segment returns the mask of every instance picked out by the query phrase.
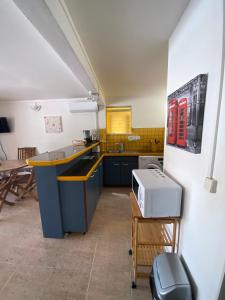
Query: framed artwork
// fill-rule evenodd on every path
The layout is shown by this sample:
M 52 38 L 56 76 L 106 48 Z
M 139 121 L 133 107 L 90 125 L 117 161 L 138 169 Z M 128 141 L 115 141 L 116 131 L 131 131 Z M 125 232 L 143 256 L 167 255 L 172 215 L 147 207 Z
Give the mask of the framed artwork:
M 45 123 L 45 127 L 46 133 L 61 133 L 62 131 L 62 117 L 60 116 L 45 116 L 44 119 Z
M 202 136 L 204 116 L 205 101 L 206 97 L 207 81 L 208 74 L 200 74 L 183 86 L 170 95 L 168 96 L 167 119 L 167 144 L 193 153 L 201 153 Z

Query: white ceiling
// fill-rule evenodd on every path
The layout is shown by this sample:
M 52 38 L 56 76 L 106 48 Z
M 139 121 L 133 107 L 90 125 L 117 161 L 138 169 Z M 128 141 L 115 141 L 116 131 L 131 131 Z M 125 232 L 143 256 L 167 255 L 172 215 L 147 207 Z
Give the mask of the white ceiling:
M 26 18 L 13 2 L 8 0 L 0 0 L 0 39 L 1 43 L 0 52 L 0 100 L 21 100 L 44 99 L 53 99 L 79 97 L 86 97 L 88 92 L 71 70 L 43 37 Z
M 167 50 L 168 40 L 177 23 L 189 1 L 189 0 L 93 0 L 64 0 L 68 9 L 70 15 L 82 41 L 103 89 L 105 96 L 110 98 L 115 97 L 146 96 L 154 89 L 166 86 L 167 60 Z

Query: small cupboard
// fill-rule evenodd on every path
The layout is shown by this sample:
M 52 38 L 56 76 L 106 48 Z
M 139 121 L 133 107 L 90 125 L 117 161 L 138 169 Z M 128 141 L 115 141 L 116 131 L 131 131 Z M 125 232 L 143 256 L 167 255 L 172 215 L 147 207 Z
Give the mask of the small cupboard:
M 60 181 L 59 186 L 60 198 L 62 199 L 61 204 L 62 217 L 63 227 L 65 232 L 80 232 L 84 233 L 88 231 L 98 202 L 101 191 L 102 185 L 102 163 L 100 163 L 98 167 L 94 170 L 92 174 L 87 181 L 72 181 L 74 180 Z
M 138 169 L 138 157 L 136 156 L 108 156 L 104 158 L 104 185 L 107 186 L 131 186 L 132 180 L 132 170 L 134 169 Z

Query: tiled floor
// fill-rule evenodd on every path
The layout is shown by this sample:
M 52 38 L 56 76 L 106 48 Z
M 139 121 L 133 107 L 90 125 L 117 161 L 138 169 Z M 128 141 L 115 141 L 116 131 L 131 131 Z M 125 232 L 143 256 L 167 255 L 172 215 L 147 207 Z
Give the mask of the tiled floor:
M 130 222 L 129 189 L 118 189 L 104 188 L 90 230 L 86 235 L 74 234 L 68 236 L 62 240 L 43 238 L 40 221 L 38 204 L 35 200 L 29 199 L 22 200 L 12 207 L 5 205 L 0 215 L 0 300 L 49 299 L 53 300 L 62 299 L 81 300 L 85 299 L 92 300 L 116 300 L 151 299 L 150 291 L 147 280 L 140 281 L 137 290 L 130 289 L 131 277 L 131 259 L 127 252 L 130 247 Z

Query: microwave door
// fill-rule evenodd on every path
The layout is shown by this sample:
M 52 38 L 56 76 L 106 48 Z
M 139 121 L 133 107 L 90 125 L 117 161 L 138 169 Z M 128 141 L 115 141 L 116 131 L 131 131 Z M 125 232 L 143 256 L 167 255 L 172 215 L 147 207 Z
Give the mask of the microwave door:
M 137 202 L 138 200 L 138 193 L 139 185 L 135 177 L 133 175 L 132 182 L 132 189 L 135 195 Z

